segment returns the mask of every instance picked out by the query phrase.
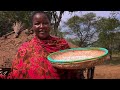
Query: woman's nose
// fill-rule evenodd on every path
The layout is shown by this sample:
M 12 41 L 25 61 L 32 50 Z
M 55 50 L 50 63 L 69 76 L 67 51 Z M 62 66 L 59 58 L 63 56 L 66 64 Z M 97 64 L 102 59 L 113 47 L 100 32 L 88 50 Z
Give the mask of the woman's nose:
M 43 26 L 42 22 L 39 26 L 41 29 Z

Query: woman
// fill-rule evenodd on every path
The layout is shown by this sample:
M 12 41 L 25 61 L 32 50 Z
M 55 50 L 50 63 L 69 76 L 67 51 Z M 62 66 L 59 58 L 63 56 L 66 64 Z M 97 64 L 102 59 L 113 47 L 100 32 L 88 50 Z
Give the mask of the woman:
M 8 77 L 6 78 L 17 79 L 51 79 L 70 78 L 74 78 L 71 76 L 77 76 L 77 74 L 73 72 L 77 72 L 75 71 L 67 70 L 63 70 L 55 69 L 47 59 L 47 55 L 53 52 L 70 48 L 68 44 L 65 39 L 60 38 L 51 36 L 50 34 L 51 26 L 50 19 L 48 15 L 44 12 L 34 12 L 32 16 L 32 22 L 34 33 L 35 35 L 33 39 L 29 41 L 22 44 L 20 48 L 19 48 L 14 60 L 13 61 L 12 66 L 12 70 Z M 73 75 L 74 74 L 76 75 Z

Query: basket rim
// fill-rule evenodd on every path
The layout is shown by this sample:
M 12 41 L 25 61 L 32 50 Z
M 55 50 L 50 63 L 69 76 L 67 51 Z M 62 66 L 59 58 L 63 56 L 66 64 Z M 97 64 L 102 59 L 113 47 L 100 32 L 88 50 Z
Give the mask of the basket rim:
M 86 60 L 94 60 L 99 59 L 107 55 L 108 54 L 108 50 L 106 48 L 96 47 L 88 47 L 86 48 L 74 48 L 62 50 L 55 52 L 52 53 L 47 56 L 47 58 L 50 62 L 55 63 L 62 63 L 60 64 L 65 63 L 69 63 L 78 62 L 82 62 Z M 97 57 L 85 59 L 76 60 L 68 61 L 70 60 L 63 61 L 65 60 L 56 60 L 51 58 L 51 56 L 57 53 L 69 51 L 71 50 L 100 50 L 106 52 L 104 54 Z

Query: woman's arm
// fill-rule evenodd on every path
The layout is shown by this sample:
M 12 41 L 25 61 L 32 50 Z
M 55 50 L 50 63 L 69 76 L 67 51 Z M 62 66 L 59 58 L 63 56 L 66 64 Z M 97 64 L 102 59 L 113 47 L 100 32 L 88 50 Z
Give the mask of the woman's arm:
M 67 41 L 70 48 L 77 48 L 80 47 L 72 43 Z

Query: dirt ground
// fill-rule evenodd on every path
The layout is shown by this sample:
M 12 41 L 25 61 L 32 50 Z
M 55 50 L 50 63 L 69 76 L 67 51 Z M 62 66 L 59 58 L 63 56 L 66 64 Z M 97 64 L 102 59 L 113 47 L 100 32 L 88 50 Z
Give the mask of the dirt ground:
M 24 32 L 18 37 L 20 38 L 14 38 L 14 35 L 11 35 L 6 38 L 0 38 L 0 69 L 2 66 L 2 68 L 4 67 L 9 68 L 11 65 L 11 61 L 12 61 L 14 56 L 16 53 L 19 46 L 24 42 L 29 40 L 34 36 L 27 36 Z M 109 65 L 100 65 L 95 67 L 94 75 L 94 79 L 120 79 L 120 64 L 118 65 L 113 65 L 107 64 Z
M 96 66 L 95 69 L 94 75 L 94 79 L 120 79 L 120 65 L 99 65 L 101 66 Z
M 33 36 L 33 35 L 28 36 L 27 33 L 26 35 L 24 30 L 19 36 L 19 38 L 15 38 L 14 35 L 14 33 L 10 35 L 5 38 L 4 37 L 0 37 L 0 68 L 4 68 L 2 67 L 7 68 L 11 67 L 11 62 L 13 59 L 19 47 L 22 43 L 27 41 L 31 39 Z

